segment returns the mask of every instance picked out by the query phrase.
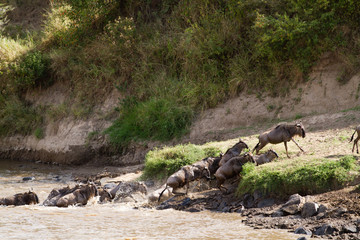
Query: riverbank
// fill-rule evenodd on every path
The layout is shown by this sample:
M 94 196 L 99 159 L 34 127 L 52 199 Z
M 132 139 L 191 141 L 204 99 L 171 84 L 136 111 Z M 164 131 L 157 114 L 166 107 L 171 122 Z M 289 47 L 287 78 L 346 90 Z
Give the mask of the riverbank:
M 197 212 L 210 211 L 231 213 L 242 218 L 243 223 L 255 229 L 278 229 L 283 231 L 308 233 L 307 238 L 321 237 L 331 239 L 358 239 L 358 222 L 360 218 L 358 182 L 354 181 L 351 186 L 336 190 L 308 196 L 302 196 L 297 212 L 293 214 L 285 213 L 282 208 L 289 198 L 270 198 L 257 193 L 240 197 L 235 196 L 238 181 L 232 179 L 225 183 L 229 191 L 225 194 L 216 189 L 216 181 L 209 182 L 203 181 L 199 186 L 195 181 L 191 186 L 188 196 L 175 197 L 159 205 L 157 202 L 133 202 L 132 206 L 136 208 L 165 209 L 173 209 L 190 212 Z M 354 131 L 353 130 L 360 113 L 355 109 L 334 114 L 316 115 L 303 118 L 302 121 L 307 130 L 306 138 L 296 140 L 306 153 L 302 153 L 293 143 L 288 143 L 290 159 L 287 158 L 283 144 L 266 146 L 264 150 L 272 147 L 279 155 L 279 159 L 271 164 L 290 165 L 299 161 L 306 162 L 321 158 L 332 159 L 336 161 L 344 155 L 352 155 L 351 149 L 353 143 L 349 143 L 349 139 Z M 138 181 L 142 174 L 143 164 L 134 165 L 125 167 L 109 165 L 100 166 L 95 164 L 89 163 L 79 166 L 44 164 L 40 163 L 35 165 L 37 169 L 46 168 L 63 168 L 60 171 L 61 175 L 69 175 L 73 181 L 84 181 L 88 179 L 96 180 L 101 182 Z M 245 135 L 240 133 L 245 129 L 239 129 L 237 138 L 211 143 L 222 145 L 225 149 L 232 146 L 240 137 L 252 148 L 257 144 L 257 135 Z M 318 208 L 315 216 L 301 217 L 301 208 L 305 202 L 317 203 Z M 148 195 L 163 187 L 164 181 L 146 179 Z M 266 126 L 259 130 L 254 127 L 252 131 L 263 131 Z M 323 231 L 324 235 L 316 235 L 316 231 Z
M 159 205 L 157 202 L 137 204 L 138 207 L 162 209 L 173 209 L 191 212 L 209 211 L 234 213 L 244 217 L 243 223 L 256 229 L 285 229 L 291 232 L 308 233 L 307 238 L 321 237 L 331 239 L 357 239 L 359 230 L 358 226 L 360 219 L 360 196 L 358 186 L 359 182 L 357 178 L 348 185 L 335 190 L 331 190 L 318 194 L 298 196 L 299 204 L 295 207 L 297 210 L 291 213 L 284 211 L 284 206 L 291 196 L 277 198 L 265 196 L 257 192 L 240 197 L 235 195 L 238 181 L 232 179 L 225 183 L 229 191 L 225 193 L 219 191 L 216 187 L 216 181 L 209 182 L 203 181 L 199 184 L 193 183 L 187 196 L 173 197 Z M 285 166 L 301 162 L 306 164 L 318 159 L 326 159 L 337 161 L 345 155 L 354 155 L 359 160 L 358 155 L 352 153 L 353 143 L 348 142 L 354 131 L 360 113 L 357 109 L 339 112 L 335 114 L 313 115 L 301 119 L 307 130 L 306 138 L 296 140 L 306 153 L 302 153 L 292 142 L 288 144 L 290 159 L 287 158 L 283 144 L 265 146 L 264 151 L 269 148 L 274 149 L 279 155 L 279 159 L 270 164 Z M 118 180 L 131 181 L 138 181 L 143 166 L 139 165 L 136 169 L 128 169 L 128 174 L 118 171 L 122 168 L 106 167 L 88 173 L 88 175 L 99 179 L 106 177 L 115 177 L 118 173 Z M 243 135 L 249 130 L 239 129 L 236 136 L 241 138 L 252 148 L 257 144 L 257 135 Z M 159 181 L 148 180 L 153 182 L 148 188 L 148 195 L 163 187 L 165 180 Z M 222 146 L 231 147 L 239 138 L 235 138 L 218 142 L 213 142 L 214 145 L 218 144 Z M 309 215 L 301 212 L 305 204 L 315 207 L 316 211 Z M 264 125 L 260 130 L 256 126 L 251 131 L 262 131 L 266 130 Z M 86 170 L 81 177 L 87 177 Z

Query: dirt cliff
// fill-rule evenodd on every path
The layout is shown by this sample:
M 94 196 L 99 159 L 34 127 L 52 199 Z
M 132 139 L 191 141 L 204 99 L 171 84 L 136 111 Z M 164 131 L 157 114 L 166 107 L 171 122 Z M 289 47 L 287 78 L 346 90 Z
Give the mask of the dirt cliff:
M 38 139 L 34 136 L 11 136 L 0 140 L 0 150 L 2 158 L 21 158 L 33 161 L 48 162 L 64 164 L 74 164 L 91 163 L 123 166 L 141 164 L 144 160 L 145 153 L 155 146 L 170 145 L 182 142 L 203 143 L 216 140 L 223 140 L 256 134 L 261 131 L 268 128 L 276 122 L 283 121 L 292 121 L 296 119 L 304 119 L 308 131 L 314 131 L 325 126 L 331 128 L 334 122 L 327 124 L 327 118 L 337 118 L 333 114 L 341 111 L 359 106 L 360 76 L 355 74 L 346 84 L 342 84 L 337 80 L 342 71 L 343 67 L 333 54 L 326 54 L 312 72 L 308 81 L 295 86 L 286 96 L 272 98 L 265 93 L 259 94 L 250 94 L 243 91 L 238 97 L 231 99 L 215 108 L 207 110 L 199 114 L 192 126 L 189 134 L 178 140 L 171 141 L 166 143 L 150 142 L 139 144 L 133 143 L 126 152 L 120 154 L 111 152 L 106 137 L 100 136 L 92 141 L 87 138 L 91 132 L 101 132 L 109 126 L 114 119 L 110 119 L 103 117 L 111 114 L 122 95 L 115 89 L 109 94 L 106 100 L 98 104 L 93 114 L 86 120 L 67 118 L 55 121 L 49 121 L 45 128 L 44 138 Z M 56 106 L 64 103 L 69 97 L 67 92 L 68 86 L 62 82 L 58 82 L 46 89 L 36 89 L 26 94 L 26 100 L 36 105 L 51 105 Z M 305 116 L 313 116 L 307 120 Z

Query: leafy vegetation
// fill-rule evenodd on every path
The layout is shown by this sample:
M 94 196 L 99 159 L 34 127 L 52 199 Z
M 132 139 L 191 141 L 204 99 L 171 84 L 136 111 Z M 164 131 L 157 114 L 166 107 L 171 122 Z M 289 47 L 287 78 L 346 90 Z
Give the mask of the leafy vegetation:
M 144 140 L 148 139 L 161 140 L 168 140 L 172 138 L 181 136 L 187 129 L 192 117 L 192 111 L 187 107 L 182 107 L 175 104 L 164 99 L 152 99 L 148 101 L 140 103 L 132 103 L 122 109 L 123 113 L 119 119 L 109 128 L 104 133 L 109 133 L 111 141 L 119 146 L 126 144 L 132 140 L 140 139 Z
M 324 52 L 334 52 L 347 67 L 339 77 L 339 82 L 346 82 L 355 72 L 359 63 L 360 42 L 357 22 L 360 16 L 360 2 L 352 0 L 327 1 L 323 0 L 299 1 L 232 0 L 228 1 L 216 0 L 155 1 L 133 0 L 120 1 L 110 0 L 62 0 L 52 1 L 46 13 L 43 28 L 35 33 L 21 34 L 17 37 L 7 32 L 12 23 L 4 17 L 9 6 L 0 5 L 0 21 L 8 21 L 7 25 L 0 28 L 0 86 L 2 95 L 9 99 L 14 96 L 19 96 L 28 90 L 37 86 L 46 87 L 57 81 L 62 81 L 69 86 L 69 100 L 64 111 L 63 107 L 49 106 L 43 115 L 44 119 L 53 119 L 58 112 L 61 118 L 65 115 L 83 119 L 90 115 L 95 105 L 105 99 L 109 92 L 116 86 L 126 99 L 132 99 L 132 107 L 123 102 L 119 103 L 119 117 L 107 132 L 116 146 L 125 146 L 130 140 L 145 139 L 167 140 L 185 134 L 197 112 L 217 105 L 245 89 L 254 92 L 265 90 L 273 95 L 284 94 L 299 82 L 306 81 L 310 69 Z M 15 9 L 27 1 L 16 1 Z
M 148 152 L 145 158 L 145 166 L 142 177 L 144 179 L 150 178 L 151 179 L 163 179 L 169 176 L 178 170 L 183 166 L 191 164 L 202 159 L 206 157 L 213 156 L 219 156 L 220 150 L 213 147 L 209 147 L 199 146 L 191 144 L 186 145 L 179 145 L 172 147 L 166 147 L 162 149 L 156 149 L 152 151 Z
M 33 130 L 41 126 L 43 122 L 42 114 L 40 114 L 41 110 L 40 108 L 36 108 L 29 106 L 24 105 L 20 100 L 16 98 L 6 99 L 0 97 L 0 135 L 26 134 L 32 134 Z
M 15 88 L 18 90 L 22 90 L 31 88 L 37 85 L 38 83 L 37 81 L 42 78 L 47 70 L 48 65 L 47 61 L 40 51 L 34 51 L 36 52 L 31 52 L 26 55 L 19 63 L 13 63 L 10 68 L 12 69 L 14 76 L 13 75 Z
M 245 164 L 242 173 L 241 172 L 242 177 L 237 190 L 238 195 L 251 192 L 258 190 L 271 196 L 287 196 L 296 193 L 303 195 L 319 193 L 339 188 L 344 184 L 354 179 L 357 174 L 358 167 L 354 156 L 346 156 L 337 161 L 326 159 L 320 160 L 318 159 L 302 165 L 300 164 L 288 168 L 284 168 L 278 163 L 276 167 L 267 165 L 256 167 L 252 164 Z M 352 171 L 354 172 L 352 174 L 348 173 Z

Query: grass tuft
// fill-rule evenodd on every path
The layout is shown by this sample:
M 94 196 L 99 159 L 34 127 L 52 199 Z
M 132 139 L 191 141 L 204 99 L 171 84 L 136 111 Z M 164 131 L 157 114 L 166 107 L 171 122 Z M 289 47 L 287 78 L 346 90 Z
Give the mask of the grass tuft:
M 178 170 L 183 166 L 191 164 L 204 158 L 210 156 L 216 156 L 220 154 L 220 150 L 214 147 L 207 147 L 199 146 L 192 144 L 185 145 L 178 145 L 174 147 L 166 147 L 162 149 L 155 149 L 147 153 L 145 157 L 145 166 L 141 179 L 163 179 L 169 176 Z
M 138 139 L 142 140 L 149 139 L 160 140 L 165 141 L 183 135 L 190 125 L 193 113 L 188 107 L 182 106 L 170 101 L 163 99 L 152 99 L 143 103 L 132 102 L 134 103 L 125 103 L 130 105 L 125 106 L 122 112 L 122 116 L 110 127 L 104 132 L 109 134 L 111 142 L 123 147 L 133 139 Z
M 359 167 L 356 164 L 356 158 L 353 156 L 345 156 L 338 160 L 321 159 L 323 160 L 315 159 L 311 162 L 301 165 L 298 164 L 289 168 L 282 168 L 280 163 L 277 168 L 272 165 L 265 165 L 256 167 L 252 164 L 245 164 L 242 173 L 242 179 L 238 185 L 237 194 L 240 195 L 247 193 L 251 193 L 258 190 L 270 196 L 284 197 L 296 193 L 303 195 L 319 193 L 336 189 L 353 180 L 358 173 L 348 174 L 353 171 L 357 171 Z

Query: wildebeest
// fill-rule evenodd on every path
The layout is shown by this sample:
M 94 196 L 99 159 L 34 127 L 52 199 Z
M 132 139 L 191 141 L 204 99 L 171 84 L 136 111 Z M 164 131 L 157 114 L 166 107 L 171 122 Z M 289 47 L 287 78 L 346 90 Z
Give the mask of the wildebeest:
M 245 154 L 240 156 L 234 157 L 229 160 L 216 171 L 215 176 L 217 180 L 217 186 L 221 191 L 221 188 L 223 188 L 227 191 L 226 187 L 222 186 L 226 179 L 229 179 L 236 176 L 241 172 L 242 168 L 242 167 L 245 163 L 250 162 L 255 163 L 255 162 L 251 153 L 247 153 Z
M 23 205 L 38 204 L 39 202 L 39 200 L 37 194 L 31 191 L 28 192 L 15 194 L 14 196 L 10 196 L 5 198 L 1 198 L 0 201 L 0 205 L 12 205 L 16 206 Z
M 187 194 L 189 186 L 189 182 L 193 180 L 194 178 L 194 174 L 190 165 L 186 165 L 176 172 L 169 177 L 168 178 L 164 189 L 160 194 L 158 200 L 159 202 L 160 200 L 162 195 L 165 190 L 169 187 L 173 188 L 172 193 L 177 194 L 176 189 L 183 187 L 186 185 L 186 194 Z
M 73 192 L 62 197 L 57 201 L 56 206 L 61 207 L 67 207 L 71 205 L 86 205 L 89 199 L 90 199 L 98 195 L 97 191 L 97 187 L 93 184 L 88 184 L 84 185 L 80 185 L 80 188 L 74 191 Z
M 296 135 L 300 136 L 304 138 L 305 136 L 305 130 L 302 124 L 301 123 L 297 123 L 295 124 L 280 124 L 278 125 L 273 129 L 269 132 L 267 132 L 260 134 L 258 143 L 252 151 L 256 150 L 256 154 L 258 154 L 260 150 L 264 147 L 269 143 L 273 144 L 277 144 L 283 142 L 284 142 L 287 157 L 289 158 L 287 146 L 287 142 L 291 140 L 297 145 L 302 152 L 304 152 L 304 151 L 297 143 L 293 138 Z
M 179 170 L 173 174 L 168 178 L 164 190 L 159 194 L 158 203 L 160 200 L 162 195 L 167 188 L 169 187 L 173 188 L 172 193 L 177 194 L 182 194 L 175 191 L 178 189 L 186 186 L 186 195 L 188 192 L 189 186 L 189 182 L 197 180 L 203 177 L 210 179 L 210 176 L 217 170 L 219 162 L 222 157 L 207 157 L 191 165 L 184 166 Z
M 48 197 L 44 202 L 43 205 L 48 206 L 67 207 L 71 205 L 86 205 L 89 199 L 98 195 L 97 186 L 93 183 L 87 183 L 89 184 L 85 184 L 77 185 L 72 188 L 67 187 L 60 189 L 56 189 L 52 190 Z
M 356 127 L 354 132 L 351 137 L 350 142 L 352 141 L 356 132 L 357 132 L 357 136 L 355 140 L 354 139 L 353 149 L 352 147 L 352 152 L 354 152 L 355 145 L 356 145 L 357 153 L 359 153 L 358 146 L 358 142 L 360 138 L 360 125 Z
M 221 157 L 208 157 L 196 162 L 191 165 L 193 167 L 194 175 L 194 180 L 201 179 L 199 178 L 205 177 L 209 179 L 216 171 L 219 167 L 219 163 L 222 157 L 222 153 L 220 156 Z M 206 172 L 206 176 L 205 174 Z
M 240 139 L 239 138 L 239 142 L 235 144 L 235 145 L 228 149 L 222 157 L 220 161 L 219 166 L 221 166 L 227 162 L 227 161 L 233 157 L 240 155 L 243 149 L 249 148 L 247 144 Z
M 271 162 L 273 159 L 278 158 L 278 156 L 276 152 L 274 150 L 270 149 L 265 153 L 258 155 L 253 156 L 254 160 L 256 164 L 256 165 L 260 165 Z

